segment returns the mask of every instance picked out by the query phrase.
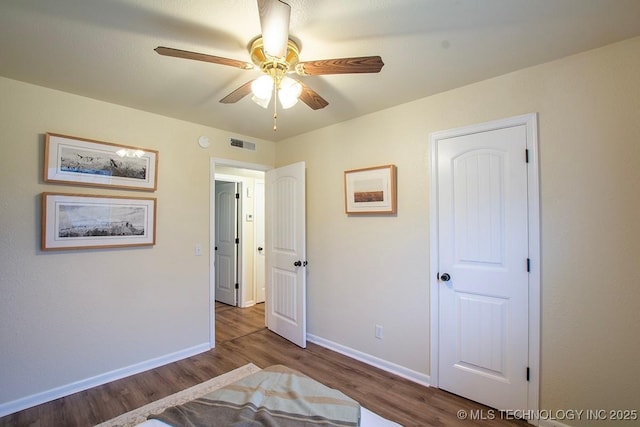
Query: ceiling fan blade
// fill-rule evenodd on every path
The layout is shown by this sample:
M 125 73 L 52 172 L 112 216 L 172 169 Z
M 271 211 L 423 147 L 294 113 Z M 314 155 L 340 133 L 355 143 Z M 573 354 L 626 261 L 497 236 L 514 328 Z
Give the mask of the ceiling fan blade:
M 291 8 L 288 4 L 278 0 L 257 0 L 259 14 L 264 48 L 265 53 L 270 56 L 281 58 L 286 56 Z
M 302 91 L 299 99 L 307 105 L 314 110 L 322 109 L 328 105 L 328 102 L 312 89 L 307 86 L 303 83 L 298 81 L 302 87 Z
M 154 49 L 160 55 L 207 62 L 234 67 L 247 70 L 255 68 L 253 64 L 247 62 L 221 57 L 200 53 L 160 46 Z
M 339 74 L 362 73 L 379 73 L 384 64 L 380 56 L 368 56 L 366 57 L 338 58 L 332 59 L 301 62 L 296 65 L 296 72 L 300 75 L 320 75 Z
M 222 103 L 228 104 L 237 102 L 244 97 L 250 93 L 251 93 L 251 85 L 254 80 L 251 80 L 241 86 L 220 100 L 219 102 Z

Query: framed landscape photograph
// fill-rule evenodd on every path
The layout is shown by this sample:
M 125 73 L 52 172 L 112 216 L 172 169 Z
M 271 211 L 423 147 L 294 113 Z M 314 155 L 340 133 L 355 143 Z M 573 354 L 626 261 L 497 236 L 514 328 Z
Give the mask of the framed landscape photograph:
M 154 245 L 156 240 L 156 198 L 140 198 L 117 196 L 100 196 L 54 193 L 42 193 L 41 250 L 106 248 Z
M 81 185 L 152 191 L 157 190 L 158 153 L 157 151 L 52 133 L 45 133 L 44 181 L 54 183 L 70 183 Z
M 396 168 L 394 164 L 346 171 L 344 173 L 345 199 L 345 210 L 347 214 L 392 214 L 396 213 Z

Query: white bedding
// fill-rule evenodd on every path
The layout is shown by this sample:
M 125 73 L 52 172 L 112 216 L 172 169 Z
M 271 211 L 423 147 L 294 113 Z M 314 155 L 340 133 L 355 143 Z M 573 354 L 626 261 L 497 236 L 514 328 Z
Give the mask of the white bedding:
M 361 407 L 361 427 L 401 427 L 400 424 L 395 423 L 380 416 L 374 413 L 363 407 Z M 170 427 L 169 425 L 159 420 L 152 419 L 144 422 L 138 425 L 138 427 Z
M 361 407 L 361 427 L 402 427 L 401 425 L 386 419 L 370 411 L 363 407 Z

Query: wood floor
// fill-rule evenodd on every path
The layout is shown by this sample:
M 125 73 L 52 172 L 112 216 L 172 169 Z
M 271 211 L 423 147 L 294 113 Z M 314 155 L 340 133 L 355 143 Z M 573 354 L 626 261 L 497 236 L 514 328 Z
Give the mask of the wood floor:
M 173 363 L 59 399 L 0 418 L 0 426 L 32 426 L 36 427 L 61 426 L 91 426 L 249 363 L 264 367 L 276 364 L 282 364 L 298 370 L 329 386 L 340 390 L 374 412 L 405 426 L 527 426 L 526 422 L 502 419 L 488 408 L 435 388 L 427 388 L 311 343 L 303 350 L 264 328 L 264 305 L 260 304 L 254 307 L 242 309 L 221 305 L 216 307 L 216 349 Z M 482 420 L 460 420 L 457 415 L 459 410 L 468 415 L 473 414 Z
M 224 304 L 216 301 L 215 309 L 216 315 L 216 347 L 221 343 L 250 334 L 259 330 L 265 328 L 265 317 L 264 304 L 258 304 L 250 308 L 243 309 Z

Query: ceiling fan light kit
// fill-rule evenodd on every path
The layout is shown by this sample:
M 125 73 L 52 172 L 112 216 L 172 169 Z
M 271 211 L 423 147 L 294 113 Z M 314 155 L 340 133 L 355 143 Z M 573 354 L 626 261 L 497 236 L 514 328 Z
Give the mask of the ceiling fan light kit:
M 267 108 L 270 102 L 273 93 L 277 91 L 279 100 L 283 109 L 287 109 L 292 107 L 297 103 L 302 91 L 302 85 L 295 80 L 285 75 L 298 63 L 298 46 L 292 41 L 287 39 L 287 45 L 286 54 L 281 57 L 275 57 L 268 54 L 261 36 L 252 43 L 251 52 L 251 58 L 255 65 L 260 68 L 265 75 L 261 76 L 254 80 L 250 87 L 253 94 L 252 100 L 263 108 Z
M 300 50 L 298 45 L 289 38 L 289 26 L 291 7 L 281 0 L 257 0 L 262 36 L 257 37 L 250 46 L 251 63 L 221 57 L 159 46 L 154 50 L 161 55 L 208 62 L 249 70 L 259 68 L 264 75 L 244 84 L 220 100 L 221 103 L 235 103 L 251 93 L 253 101 L 264 108 L 268 107 L 272 98 L 278 98 L 283 109 L 291 108 L 300 100 L 314 110 L 322 109 L 329 103 L 312 89 L 300 81 L 286 76 L 286 74 L 295 73 L 300 76 L 363 73 L 378 73 L 384 65 L 380 56 L 373 56 L 331 59 L 300 62 L 299 58 Z M 274 131 L 277 130 L 277 103 L 274 99 Z

